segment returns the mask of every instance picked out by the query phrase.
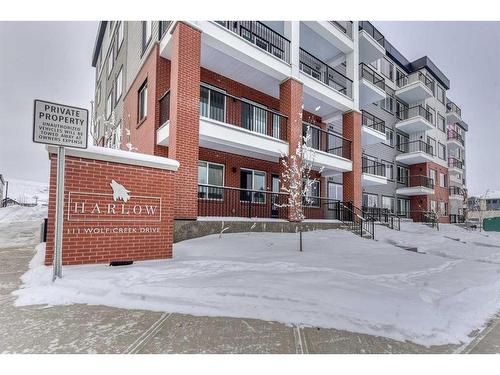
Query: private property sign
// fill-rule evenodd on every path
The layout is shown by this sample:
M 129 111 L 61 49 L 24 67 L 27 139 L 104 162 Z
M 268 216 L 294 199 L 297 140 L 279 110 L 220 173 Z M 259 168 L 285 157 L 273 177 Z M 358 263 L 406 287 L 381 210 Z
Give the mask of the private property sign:
M 39 143 L 78 148 L 87 148 L 88 136 L 88 111 L 85 109 L 39 100 L 34 100 L 34 117 L 33 142 Z

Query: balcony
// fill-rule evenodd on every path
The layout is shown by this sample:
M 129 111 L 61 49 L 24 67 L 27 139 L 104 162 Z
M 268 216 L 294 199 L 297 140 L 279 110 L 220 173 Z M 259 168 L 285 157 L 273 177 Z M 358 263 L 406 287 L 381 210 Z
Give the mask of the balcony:
M 370 186 L 383 185 L 387 184 L 386 172 L 386 168 L 385 164 L 363 157 L 362 160 L 362 184 L 365 188 L 365 186 Z
M 460 134 L 456 131 L 452 129 L 448 129 L 447 131 L 447 135 L 448 147 L 453 148 L 461 147 L 462 149 L 464 146 L 464 140 L 461 134 Z
M 453 199 L 461 201 L 463 201 L 463 192 L 461 188 L 457 186 L 450 186 L 449 189 L 449 199 Z
M 366 64 L 360 62 L 359 67 L 359 83 L 360 107 L 363 107 L 374 102 L 378 102 L 386 97 L 385 86 L 385 79 Z
M 368 64 L 381 58 L 385 56 L 385 39 L 382 33 L 375 28 L 370 22 L 366 21 L 361 21 L 357 24 L 359 25 L 359 58 L 360 62 Z
M 409 134 L 411 133 L 422 132 L 427 131 L 433 129 L 433 115 L 422 106 L 418 105 L 413 107 L 407 108 L 401 110 L 397 113 L 398 121 L 395 126 L 396 129 L 403 131 Z
M 396 155 L 396 161 L 404 163 L 410 165 L 428 162 L 433 161 L 434 150 L 432 146 L 420 140 L 415 140 L 417 141 L 413 141 L 402 143 L 397 145 L 397 149 L 403 153 Z
M 406 187 L 397 188 L 396 191 L 397 194 L 409 196 L 414 196 L 434 194 L 434 183 L 433 179 L 426 176 L 420 175 L 413 176 L 409 176 L 404 180 Z
M 323 168 L 322 176 L 326 177 L 338 174 L 340 172 L 352 171 L 351 150 L 351 141 L 332 131 L 326 131 L 316 126 L 305 123 L 303 125 L 303 132 L 304 136 L 308 136 L 307 146 L 315 151 L 307 155 L 306 159 L 313 162 L 313 169 L 316 170 Z
M 370 144 L 374 144 L 386 141 L 385 121 L 384 121 L 369 113 L 363 110 L 362 111 L 362 145 L 365 146 Z
M 450 172 L 453 172 L 462 173 L 463 169 L 464 169 L 464 165 L 463 161 L 453 157 L 449 157 L 448 160 L 448 168 Z
M 397 89 L 395 93 L 397 97 L 407 103 L 413 103 L 425 100 L 433 96 L 434 90 L 434 81 L 429 78 L 423 73 L 421 71 L 417 71 L 407 76 L 403 76 L 396 81 Z
M 289 118 L 277 112 L 258 105 L 201 85 L 200 104 L 200 115 L 199 142 L 200 146 L 226 152 L 273 161 L 277 161 L 282 154 L 288 154 L 287 130 Z M 157 144 L 164 146 L 169 146 L 169 131 L 170 121 L 165 121 L 167 110 L 167 104 L 160 100 L 160 113 L 162 125 L 157 131 Z
M 354 103 L 352 99 L 353 82 L 345 74 L 330 66 L 305 50 L 301 48 L 299 52 L 299 56 L 300 78 L 303 83 L 304 97 L 304 106 L 307 108 L 319 108 L 322 112 L 318 114 L 324 117 L 329 113 L 337 111 L 346 111 L 353 108 Z
M 448 101 L 446 105 L 446 112 L 447 122 L 450 123 L 458 123 L 462 121 L 461 114 L 461 109 L 454 102 L 450 101 Z
M 300 21 L 300 39 L 301 47 L 313 53 L 322 59 L 327 61 L 331 58 L 337 57 L 350 52 L 354 51 L 354 42 L 352 36 L 352 21 Z
M 352 41 L 353 38 L 353 22 L 351 21 L 329 21 L 330 23 L 343 33 L 347 35 Z

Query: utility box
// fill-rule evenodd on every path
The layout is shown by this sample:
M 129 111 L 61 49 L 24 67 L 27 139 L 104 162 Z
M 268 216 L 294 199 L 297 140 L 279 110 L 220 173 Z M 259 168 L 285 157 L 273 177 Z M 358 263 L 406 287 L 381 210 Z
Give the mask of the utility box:
M 483 219 L 483 227 L 484 231 L 493 231 L 500 232 L 500 217 L 496 217 L 492 218 L 489 218 Z

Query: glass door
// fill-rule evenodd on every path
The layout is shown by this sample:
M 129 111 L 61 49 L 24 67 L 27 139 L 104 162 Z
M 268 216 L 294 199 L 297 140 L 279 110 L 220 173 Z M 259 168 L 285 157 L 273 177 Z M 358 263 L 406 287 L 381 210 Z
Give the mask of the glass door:
M 280 203 L 279 200 L 280 183 L 280 179 L 278 175 L 273 174 L 272 177 L 272 196 L 271 203 L 272 201 L 271 210 L 271 217 L 274 218 L 278 218 L 279 216 L 279 209 L 278 204 Z

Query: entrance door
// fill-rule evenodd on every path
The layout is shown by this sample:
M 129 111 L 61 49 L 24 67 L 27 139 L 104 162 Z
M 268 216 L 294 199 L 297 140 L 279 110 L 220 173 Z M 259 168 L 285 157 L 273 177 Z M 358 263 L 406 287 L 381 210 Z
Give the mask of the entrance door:
M 280 203 L 279 200 L 279 194 L 280 188 L 279 183 L 280 185 L 280 179 L 278 175 L 273 174 L 272 177 L 272 193 L 276 193 L 277 194 L 272 194 L 271 205 L 271 217 L 274 218 L 279 218 L 279 207 L 276 205 Z
M 328 200 L 327 209 L 328 207 L 327 214 L 327 219 L 334 219 L 339 220 L 341 217 L 340 213 L 341 209 L 340 203 L 343 198 L 343 185 L 329 181 L 327 185 L 327 194 Z

